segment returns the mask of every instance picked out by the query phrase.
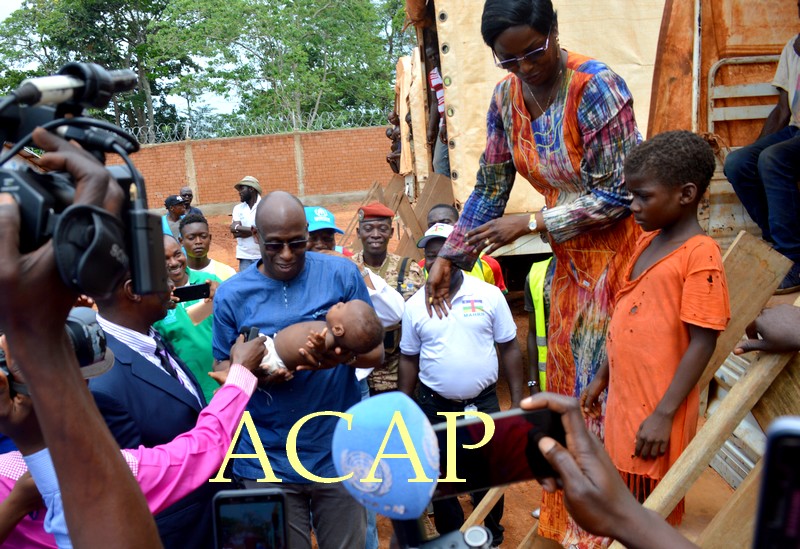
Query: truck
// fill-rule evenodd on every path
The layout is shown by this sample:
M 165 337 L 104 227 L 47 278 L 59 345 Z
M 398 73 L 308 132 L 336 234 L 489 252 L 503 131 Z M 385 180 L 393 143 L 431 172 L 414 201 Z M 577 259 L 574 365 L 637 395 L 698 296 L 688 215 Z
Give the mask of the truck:
M 717 145 L 717 169 L 698 215 L 703 226 L 725 251 L 742 229 L 759 236 L 759 229 L 751 220 L 721 170 L 726 152 L 754 141 L 777 101 L 777 92 L 771 83 L 783 45 L 798 32 L 798 4 L 784 0 L 635 0 L 553 0 L 557 13 L 561 47 L 602 60 L 625 79 L 633 95 L 636 120 L 643 137 L 674 129 L 686 129 L 705 134 Z M 438 48 L 444 91 L 451 180 L 431 173 L 431 154 L 423 131 L 411 132 L 404 128 L 403 138 L 414 142 L 407 148 L 406 190 L 410 197 L 423 194 L 427 185 L 450 185 L 456 205 L 463 204 L 473 189 L 486 134 L 485 116 L 495 84 L 507 73 L 495 66 L 490 49 L 484 44 L 480 32 L 482 3 L 451 0 L 406 0 L 407 13 L 417 32 L 418 44 L 404 64 L 405 85 L 398 85 L 397 112 L 410 112 L 412 128 L 426 128 L 429 100 L 424 51 L 432 45 Z M 733 488 L 739 485 L 763 453 L 765 438 L 754 418 L 749 414 L 711 463 Z M 549 252 L 549 246 L 538 235 L 525 236 L 492 254 L 502 262 L 509 288 L 520 289 L 531 262 Z M 708 394 L 710 413 L 717 407 L 729 389 L 748 368 L 743 358 L 731 356 L 719 370 Z M 505 213 L 512 214 L 532 212 L 541 208 L 545 200 L 519 175 Z
M 625 79 L 634 97 L 634 109 L 640 133 L 646 136 L 677 128 L 712 134 L 719 145 L 718 169 L 701 209 L 701 221 L 708 233 L 725 249 L 742 228 L 758 235 L 758 228 L 747 215 L 721 170 L 726 150 L 754 141 L 767 115 L 775 105 L 777 92 L 770 84 L 780 52 L 787 40 L 796 33 L 798 18 L 796 3 L 786 1 L 706 0 L 603 0 L 599 1 L 555 0 L 561 47 L 602 60 Z M 455 202 L 462 205 L 474 187 L 479 159 L 485 144 L 485 117 L 494 86 L 507 73 L 495 66 L 490 49 L 483 43 L 480 32 L 481 3 L 450 0 L 406 0 L 406 10 L 417 31 L 418 44 L 409 58 L 398 63 L 397 111 L 403 115 L 408 111 L 414 132 L 409 132 L 401 115 L 401 132 L 404 142 L 413 140 L 413 146 L 404 147 L 407 193 L 412 198 L 422 192 L 429 180 L 438 185 L 451 185 Z M 432 151 L 426 146 L 425 133 L 430 93 L 427 88 L 425 47 L 438 47 L 443 81 L 451 179 L 434 177 L 430 168 Z M 524 236 L 494 253 L 507 268 L 510 282 L 519 281 L 517 270 L 531 264 L 531 256 L 549 253 L 549 245 L 536 235 Z M 519 175 L 505 214 L 532 212 L 542 208 L 544 199 Z

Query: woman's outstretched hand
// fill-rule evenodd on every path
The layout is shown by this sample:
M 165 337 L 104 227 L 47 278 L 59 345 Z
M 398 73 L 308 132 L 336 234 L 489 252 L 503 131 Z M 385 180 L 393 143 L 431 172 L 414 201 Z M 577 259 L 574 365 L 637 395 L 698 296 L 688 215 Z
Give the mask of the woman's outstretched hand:
M 428 314 L 432 317 L 434 310 L 439 318 L 448 315 L 448 311 L 451 307 L 451 297 L 449 293 L 452 264 L 450 260 L 443 258 L 438 258 L 430 268 L 425 286 L 425 301 Z
M 468 245 L 475 247 L 479 252 L 482 251 L 489 254 L 510 243 L 522 236 L 530 233 L 528 225 L 530 218 L 529 214 L 522 215 L 510 215 L 501 217 L 488 222 L 468 232 L 466 236 Z

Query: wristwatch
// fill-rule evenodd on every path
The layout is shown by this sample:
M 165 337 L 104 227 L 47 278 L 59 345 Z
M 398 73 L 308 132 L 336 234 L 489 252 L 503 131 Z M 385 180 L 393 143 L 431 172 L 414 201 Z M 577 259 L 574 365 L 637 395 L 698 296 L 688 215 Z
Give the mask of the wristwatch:
M 537 232 L 537 224 L 536 215 L 537 214 L 534 213 L 530 214 L 530 216 L 528 226 L 528 230 L 532 233 Z

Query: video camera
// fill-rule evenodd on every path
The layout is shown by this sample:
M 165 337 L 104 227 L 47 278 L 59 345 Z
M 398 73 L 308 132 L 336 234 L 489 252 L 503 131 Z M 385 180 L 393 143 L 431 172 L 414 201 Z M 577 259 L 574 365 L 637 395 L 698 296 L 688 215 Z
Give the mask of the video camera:
M 84 378 L 89 379 L 97 376 L 110 369 L 114 361 L 114 356 L 110 349 L 107 349 L 106 337 L 96 318 L 96 314 L 93 309 L 86 307 L 74 307 L 69 313 L 65 323 L 65 329 L 69 337 Z M 5 351 L 0 347 L 0 370 L 8 377 L 10 397 L 13 399 L 16 394 L 29 395 L 27 386 L 15 380 L 8 363 Z
M 37 249 L 52 238 L 59 273 L 65 284 L 80 293 L 96 298 L 108 297 L 126 274 L 130 272 L 136 294 L 168 292 L 161 225 L 159 217 L 148 212 L 144 180 L 127 155 L 140 149 L 135 137 L 110 123 L 82 115 L 86 107 L 105 108 L 114 94 L 133 89 L 137 82 L 136 74 L 129 70 L 108 71 L 96 64 L 72 62 L 64 65 L 56 75 L 26 80 L 14 91 L 0 101 L 0 140 L 15 144 L 0 159 L 0 167 L 30 143 L 33 130 L 38 126 L 75 141 L 104 164 L 106 153 L 112 152 L 120 155 L 126 165 L 106 168 L 122 188 L 125 198 L 120 220 L 98 206 L 74 205 L 75 183 L 69 173 L 43 173 L 28 167 L 20 169 L 0 169 L 0 191 L 12 194 L 21 210 L 20 251 L 26 253 Z

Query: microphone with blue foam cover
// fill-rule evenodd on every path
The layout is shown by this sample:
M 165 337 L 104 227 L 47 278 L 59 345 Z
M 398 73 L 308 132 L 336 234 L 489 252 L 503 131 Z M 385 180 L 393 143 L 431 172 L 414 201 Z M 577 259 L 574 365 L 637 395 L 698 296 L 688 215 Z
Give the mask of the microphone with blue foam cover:
M 340 418 L 333 433 L 332 450 L 333 462 L 339 476 L 350 476 L 343 484 L 350 494 L 366 508 L 393 519 L 415 519 L 422 515 L 430 501 L 437 484 L 440 468 L 438 441 L 430 422 L 416 403 L 402 392 L 396 391 L 373 396 L 349 408 L 350 420 Z

